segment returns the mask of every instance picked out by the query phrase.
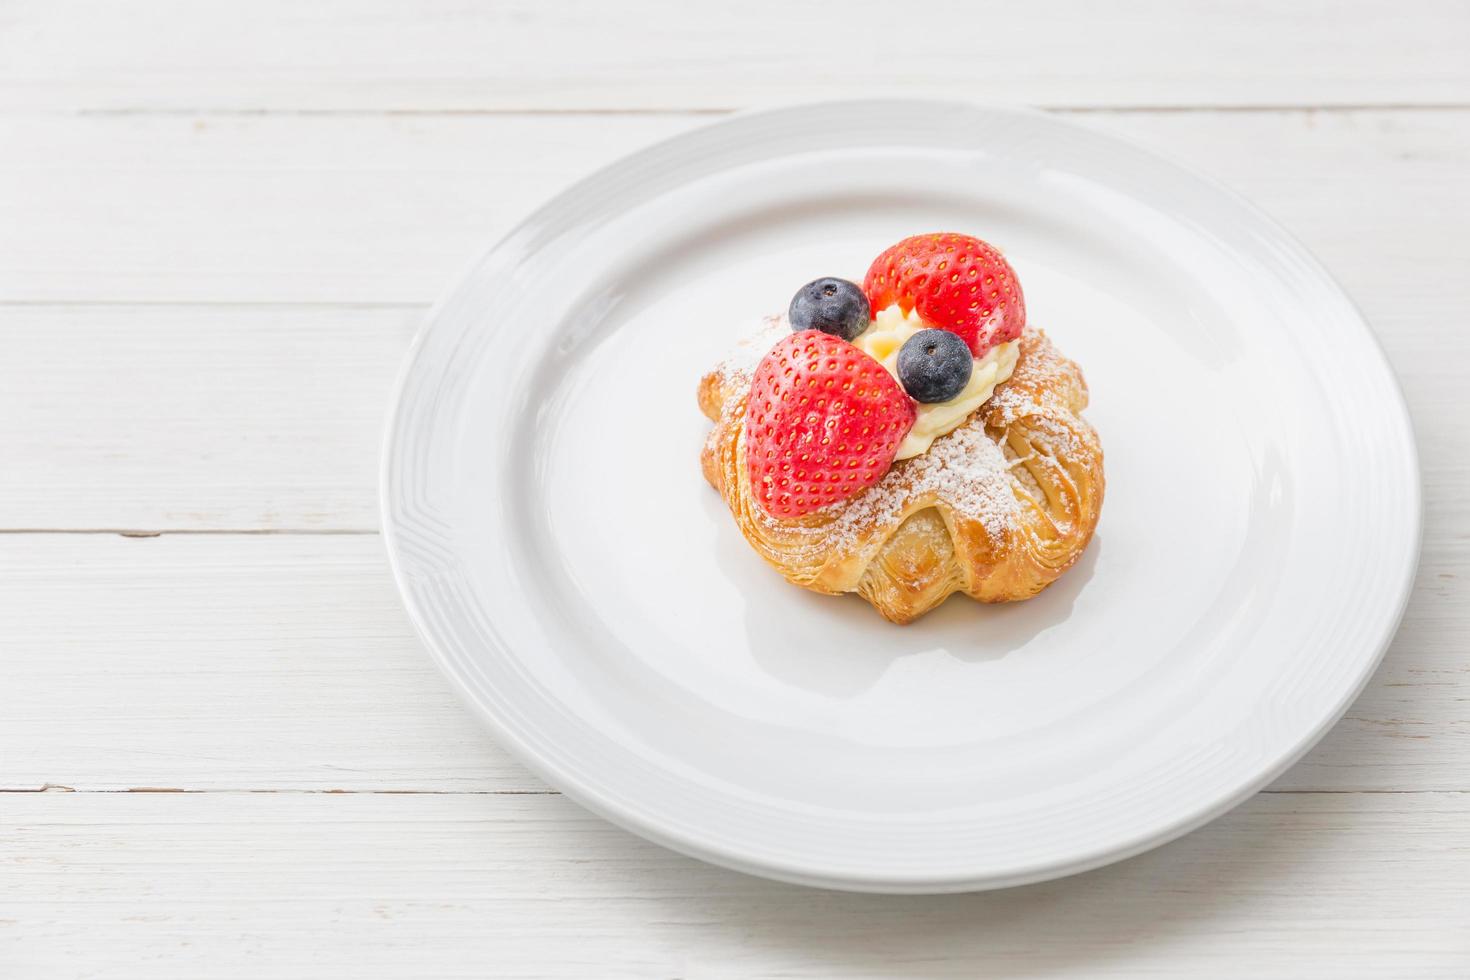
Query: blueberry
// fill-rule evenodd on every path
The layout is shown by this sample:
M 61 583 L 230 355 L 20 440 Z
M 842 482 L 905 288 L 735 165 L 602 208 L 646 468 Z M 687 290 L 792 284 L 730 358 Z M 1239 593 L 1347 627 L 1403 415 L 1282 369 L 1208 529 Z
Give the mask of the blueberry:
M 870 309 L 868 300 L 861 287 L 849 281 L 831 276 L 812 281 L 799 289 L 792 300 L 789 309 L 789 319 L 794 332 L 813 329 L 851 341 L 868 327 L 870 320 Z
M 908 394 L 920 403 L 935 403 L 947 401 L 960 393 L 969 382 L 973 369 L 973 359 L 968 345 L 957 334 L 941 329 L 924 329 L 914 334 L 900 349 L 897 360 L 898 378 Z

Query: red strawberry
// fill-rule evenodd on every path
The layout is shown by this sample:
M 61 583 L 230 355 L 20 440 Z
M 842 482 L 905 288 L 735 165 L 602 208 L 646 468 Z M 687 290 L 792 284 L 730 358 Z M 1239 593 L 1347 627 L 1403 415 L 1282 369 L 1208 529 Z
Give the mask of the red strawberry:
M 855 346 L 835 336 L 813 329 L 787 335 L 772 348 L 756 369 L 746 409 L 745 450 L 749 480 L 757 501 L 767 513 L 779 518 L 796 518 L 850 497 L 882 479 L 915 419 L 915 404 L 882 365 Z
M 863 286 L 874 314 L 897 302 L 905 314 L 915 309 L 927 324 L 956 333 L 965 340 L 975 357 L 982 357 L 992 346 L 1018 338 L 1025 325 L 1024 297 L 1013 269 L 997 249 L 976 237 L 953 233 L 936 233 L 909 237 L 881 253 L 868 270 Z

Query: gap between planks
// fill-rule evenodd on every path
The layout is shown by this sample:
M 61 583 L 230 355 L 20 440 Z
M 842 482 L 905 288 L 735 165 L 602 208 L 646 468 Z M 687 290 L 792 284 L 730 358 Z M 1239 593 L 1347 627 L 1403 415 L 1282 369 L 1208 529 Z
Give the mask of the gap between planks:
M 20 787 L 0 788 L 0 794 L 72 793 L 89 795 L 144 794 L 211 795 L 255 795 L 264 794 L 287 795 L 383 795 L 392 796 L 411 795 L 434 796 L 562 796 L 561 792 L 554 789 L 441 790 L 423 789 L 269 788 L 195 788 L 142 786 L 116 789 L 88 789 L 47 782 L 37 787 Z
M 333 795 L 404 796 L 411 795 L 434 796 L 563 796 L 561 791 L 554 789 L 440 790 L 424 789 L 266 788 L 196 788 L 140 786 L 117 789 L 89 789 L 48 782 L 36 787 L 20 787 L 0 788 L 0 794 L 69 793 L 101 795 L 140 794 L 215 795 Z M 1421 796 L 1470 794 L 1470 789 L 1428 789 L 1406 790 L 1382 789 L 1280 789 L 1269 787 L 1258 791 L 1258 795 L 1307 796 Z
M 432 305 L 429 301 L 360 301 L 296 299 L 288 300 L 255 299 L 245 300 L 173 299 L 138 299 L 125 297 L 117 299 L 66 299 L 28 298 L 0 299 L 0 308 L 67 307 L 97 308 L 130 307 L 173 307 L 242 310 L 276 309 L 281 310 L 303 309 L 356 310 L 391 310 L 428 312 Z
M 204 118 L 315 117 L 371 118 L 376 117 L 547 117 L 576 116 L 631 117 L 665 116 L 686 117 L 717 117 L 745 111 L 756 111 L 829 101 L 885 101 L 883 96 L 856 96 L 851 99 L 816 99 L 800 102 L 690 108 L 674 106 L 619 108 L 584 106 L 548 108 L 412 108 L 312 109 L 189 107 L 116 107 L 28 111 L 3 110 L 0 115 L 37 115 L 91 117 L 200 117 Z M 1430 103 L 1303 103 L 1293 104 L 1247 103 L 1174 105 L 1166 104 L 1031 104 L 1037 110 L 1068 114 L 1157 114 L 1302 112 L 1347 113 L 1367 111 L 1462 111 L 1470 108 L 1470 102 Z M 890 99 L 925 101 L 924 97 L 896 95 Z
M 0 535 L 114 535 L 128 538 L 143 539 L 182 535 L 207 536 L 375 536 L 381 532 L 376 528 L 188 528 L 162 529 L 98 528 L 23 528 L 0 528 Z

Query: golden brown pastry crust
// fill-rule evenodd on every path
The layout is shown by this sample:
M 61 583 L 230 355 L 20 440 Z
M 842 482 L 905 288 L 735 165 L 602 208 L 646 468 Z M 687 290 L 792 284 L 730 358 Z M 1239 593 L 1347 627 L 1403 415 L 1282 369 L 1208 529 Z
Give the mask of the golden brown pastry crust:
M 751 493 L 744 457 L 744 417 L 751 372 L 728 363 L 704 376 L 697 393 L 701 410 L 715 423 L 701 455 L 705 478 L 722 494 L 742 533 L 759 554 L 791 583 L 822 593 L 858 592 L 892 623 L 910 623 L 958 591 L 984 602 L 1017 601 L 1037 594 L 1079 559 L 1095 529 L 1104 495 L 1103 453 L 1095 431 L 1079 414 L 1088 402 L 1088 390 L 1079 367 L 1057 352 L 1043 332 L 1029 328 L 1020 339 L 1020 353 L 1012 376 L 961 426 L 937 440 L 926 454 L 897 462 L 879 483 L 843 503 L 794 520 L 778 520 L 762 511 Z

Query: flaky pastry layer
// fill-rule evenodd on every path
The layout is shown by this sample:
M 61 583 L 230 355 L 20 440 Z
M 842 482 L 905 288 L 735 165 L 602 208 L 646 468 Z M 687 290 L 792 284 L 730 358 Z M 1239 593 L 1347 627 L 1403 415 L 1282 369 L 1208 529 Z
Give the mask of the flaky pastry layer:
M 1027 328 L 1013 375 L 960 427 L 936 440 L 927 454 L 896 462 L 879 483 L 842 503 L 792 521 L 766 515 L 752 495 L 744 455 L 745 404 L 751 381 L 750 371 L 724 364 L 701 379 L 698 398 L 702 410 L 714 423 L 701 455 L 705 479 L 722 494 L 744 537 L 767 562 L 793 584 L 825 594 L 859 593 L 892 623 L 910 623 L 958 591 L 984 602 L 1016 601 L 1036 595 L 1078 560 L 1095 530 L 1104 494 L 1103 454 L 1096 432 L 1080 414 L 1088 402 L 1088 389 L 1077 365 L 1057 352 L 1043 331 Z

